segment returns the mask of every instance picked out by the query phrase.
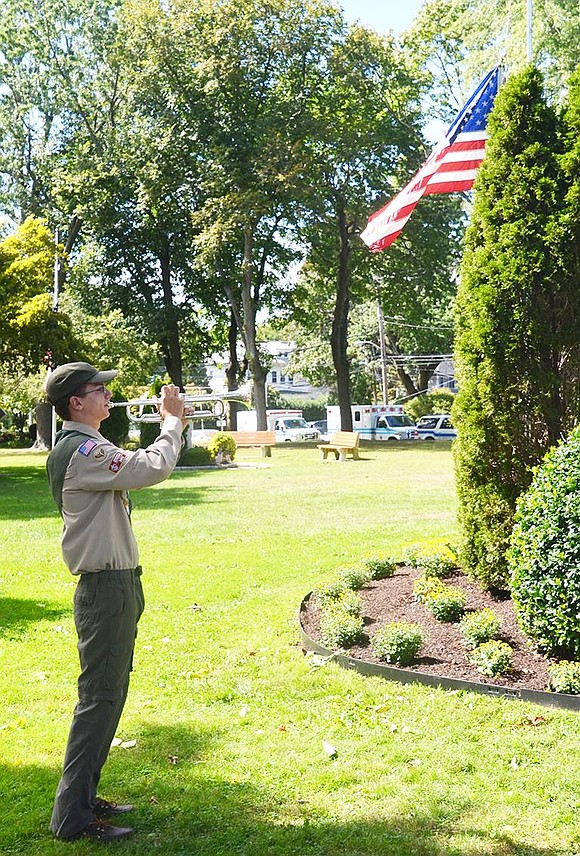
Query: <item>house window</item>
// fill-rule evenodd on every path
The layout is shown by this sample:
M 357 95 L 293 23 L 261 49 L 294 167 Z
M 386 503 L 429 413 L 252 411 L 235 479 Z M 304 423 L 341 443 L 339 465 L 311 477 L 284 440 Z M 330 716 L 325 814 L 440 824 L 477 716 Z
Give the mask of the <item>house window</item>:
M 273 370 L 271 373 L 271 382 L 274 384 L 278 383 L 277 382 L 277 371 Z
M 283 384 L 285 383 L 285 377 L 282 373 L 280 376 L 280 383 Z

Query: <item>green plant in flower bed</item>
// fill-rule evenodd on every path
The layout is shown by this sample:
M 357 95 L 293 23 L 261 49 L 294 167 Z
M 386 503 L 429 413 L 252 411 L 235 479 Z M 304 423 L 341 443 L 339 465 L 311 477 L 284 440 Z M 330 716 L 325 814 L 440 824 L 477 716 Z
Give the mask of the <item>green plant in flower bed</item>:
M 491 609 L 487 608 L 466 615 L 460 620 L 459 628 L 463 638 L 464 643 L 468 649 L 475 649 L 480 645 L 496 638 L 499 634 L 501 627 L 501 622 Z
M 210 440 L 207 447 L 213 459 L 216 459 L 219 454 L 229 457 L 230 460 L 233 461 L 236 453 L 237 447 L 235 440 L 231 435 L 226 432 L 217 432 Z
M 436 553 L 431 555 L 427 555 L 419 559 L 420 565 L 423 568 L 426 575 L 441 578 L 449 577 L 457 568 L 457 564 L 454 558 L 443 553 Z
M 360 640 L 363 630 L 363 619 L 361 615 L 354 615 L 339 606 L 334 606 L 322 611 L 320 628 L 322 644 L 329 649 L 348 648 Z
M 466 604 L 466 595 L 462 590 L 456 587 L 442 585 L 440 589 L 436 590 L 426 597 L 425 601 L 425 605 L 437 620 L 445 622 L 458 622 L 464 613 Z
M 496 640 L 490 640 L 474 649 L 471 653 L 469 659 L 481 674 L 492 677 L 503 674 L 510 670 L 512 666 L 512 648 L 506 643 Z
M 362 611 L 362 596 L 355 591 L 351 590 L 346 590 L 335 602 L 336 608 L 343 610 L 351 615 L 361 615 Z
M 340 582 L 344 583 L 345 587 L 349 589 L 356 590 L 360 589 L 371 580 L 371 576 L 369 570 L 365 568 L 357 567 L 343 569 L 339 578 Z
M 335 602 L 346 592 L 349 590 L 343 581 L 333 581 L 326 586 L 320 589 L 315 589 L 313 593 L 320 608 L 324 608 L 328 604 Z
M 445 586 L 438 577 L 422 576 L 415 580 L 413 587 L 413 596 L 416 601 L 424 604 L 430 596 L 440 591 L 444 590 Z
M 561 661 L 548 667 L 548 671 L 550 676 L 550 686 L 553 691 L 562 693 L 573 694 L 580 694 L 580 663 L 573 661 Z
M 415 659 L 422 643 L 422 631 L 420 626 L 409 622 L 391 622 L 379 630 L 371 640 L 371 646 L 374 653 L 384 661 L 401 665 L 407 665 Z
M 364 567 L 368 572 L 371 580 L 378 580 L 387 578 L 393 576 L 397 566 L 396 561 L 390 557 L 386 557 L 384 558 L 373 558 L 367 559 L 364 563 Z

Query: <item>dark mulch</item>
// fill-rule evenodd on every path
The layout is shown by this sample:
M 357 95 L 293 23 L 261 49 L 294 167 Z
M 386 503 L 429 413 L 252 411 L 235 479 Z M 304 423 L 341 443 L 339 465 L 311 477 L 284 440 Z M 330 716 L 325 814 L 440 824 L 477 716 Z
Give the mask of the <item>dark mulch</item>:
M 548 689 L 549 678 L 547 668 L 552 661 L 543 656 L 527 639 L 517 624 L 512 601 L 508 598 L 496 596 L 481 590 L 479 586 L 461 573 L 445 579 L 445 583 L 462 588 L 466 592 L 468 612 L 489 607 L 502 622 L 501 639 L 514 648 L 512 673 L 495 678 L 483 676 L 469 662 L 457 624 L 437 621 L 426 608 L 412 598 L 413 581 L 423 572 L 409 567 L 399 567 L 392 577 L 370 583 L 362 590 L 365 633 L 362 641 L 348 650 L 348 655 L 373 663 L 381 663 L 371 650 L 369 638 L 385 624 L 392 621 L 407 621 L 422 625 L 424 642 L 418 660 L 405 669 L 432 675 L 507 687 L 542 691 Z M 311 597 L 307 602 L 301 618 L 304 631 L 311 639 L 320 642 L 320 619 L 318 610 Z

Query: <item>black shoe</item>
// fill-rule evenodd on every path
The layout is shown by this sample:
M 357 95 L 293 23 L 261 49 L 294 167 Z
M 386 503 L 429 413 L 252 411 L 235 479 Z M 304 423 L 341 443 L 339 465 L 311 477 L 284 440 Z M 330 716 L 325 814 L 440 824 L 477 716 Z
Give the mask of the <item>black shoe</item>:
M 93 811 L 96 817 L 106 816 L 112 814 L 123 814 L 132 811 L 135 807 L 131 804 L 121 804 L 101 798 L 96 798 L 93 807 Z
M 99 820 L 94 820 L 86 827 L 78 837 L 85 838 L 105 843 L 113 841 L 125 839 L 133 834 L 133 828 L 128 828 L 116 827 Z

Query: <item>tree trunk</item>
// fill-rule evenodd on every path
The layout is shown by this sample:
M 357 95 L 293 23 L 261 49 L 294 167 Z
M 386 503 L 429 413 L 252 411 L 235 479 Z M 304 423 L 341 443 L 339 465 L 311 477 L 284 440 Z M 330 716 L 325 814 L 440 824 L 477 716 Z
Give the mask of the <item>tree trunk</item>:
M 244 329 L 244 337 L 253 385 L 253 401 L 256 412 L 257 430 L 267 430 L 266 399 L 266 373 L 262 367 L 259 350 L 256 340 L 256 308 L 257 302 L 253 293 L 253 233 L 251 227 L 246 227 L 244 231 L 244 253 L 242 291 L 242 298 Z
M 33 450 L 40 451 L 50 450 L 52 447 L 52 406 L 47 402 L 39 402 L 35 407 L 35 415 L 37 430 L 36 439 L 32 447 Z
M 350 298 L 349 291 L 349 259 L 351 250 L 347 219 L 344 205 L 340 203 L 338 213 L 339 239 L 340 243 L 337 282 L 336 302 L 333 319 L 331 337 L 331 345 L 334 367 L 336 372 L 338 397 L 341 423 L 341 429 L 345 431 L 352 431 L 352 415 L 350 394 L 349 365 L 347 356 L 348 334 L 348 322 Z
M 238 333 L 238 326 L 233 308 L 230 314 L 230 323 L 228 333 L 229 363 L 226 369 L 227 388 L 229 392 L 236 389 L 240 386 L 241 368 L 237 355 Z M 234 400 L 229 403 L 228 427 L 232 430 L 237 430 L 237 414 L 240 409 L 240 404 Z
M 164 237 L 159 255 L 161 269 L 163 300 L 163 320 L 160 344 L 164 355 L 167 371 L 173 384 L 183 391 L 183 367 L 178 325 L 171 284 L 171 268 L 169 240 Z

